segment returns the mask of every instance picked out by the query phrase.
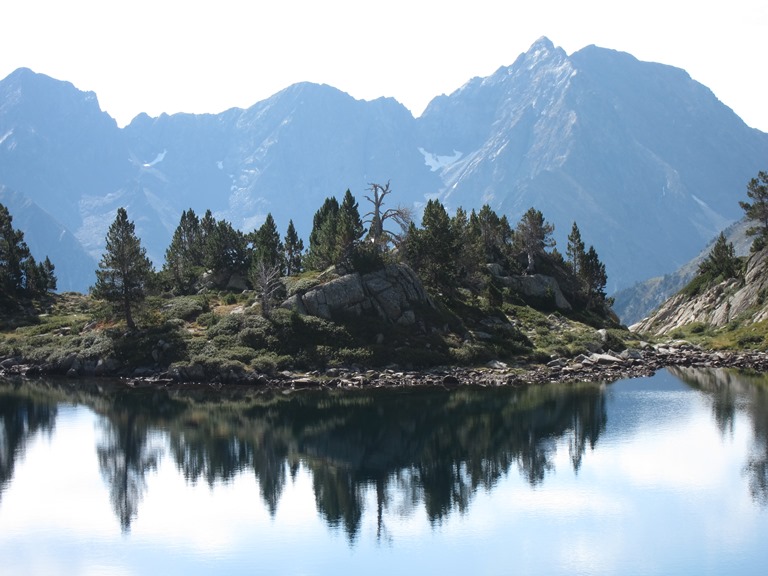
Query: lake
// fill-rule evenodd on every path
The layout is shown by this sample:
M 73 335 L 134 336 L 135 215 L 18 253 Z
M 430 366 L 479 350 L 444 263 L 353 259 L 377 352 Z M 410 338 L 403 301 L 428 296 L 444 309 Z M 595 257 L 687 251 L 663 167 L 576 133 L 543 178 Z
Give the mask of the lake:
M 240 389 L 224 392 L 201 385 L 184 392 L 159 389 L 132 390 L 103 381 L 44 380 L 0 383 L 0 574 L 90 575 L 101 574 L 526 574 L 768 574 L 768 378 L 729 371 L 675 368 L 650 377 L 605 384 L 549 385 L 524 388 L 481 388 L 274 392 Z

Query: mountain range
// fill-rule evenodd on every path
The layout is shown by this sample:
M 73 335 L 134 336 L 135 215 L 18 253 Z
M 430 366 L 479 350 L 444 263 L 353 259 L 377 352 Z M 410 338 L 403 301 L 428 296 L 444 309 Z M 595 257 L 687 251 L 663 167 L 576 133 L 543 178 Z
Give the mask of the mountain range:
M 452 94 L 437 96 L 418 119 L 393 98 L 360 101 L 330 86 L 298 83 L 248 108 L 209 114 L 139 115 L 123 129 L 100 108 L 95 94 L 23 68 L 0 81 L 0 202 L 7 205 L 38 260 L 49 254 L 55 265 L 60 290 L 87 290 L 104 246 L 104 237 L 118 207 L 124 206 L 157 268 L 183 210 L 193 208 L 200 216 L 207 209 L 245 231 L 254 230 L 271 212 L 283 234 L 291 218 L 306 243 L 314 213 L 328 196 L 340 197 L 349 188 L 367 212 L 365 193 L 370 184 L 391 182 L 391 203 L 412 206 L 417 214 L 428 198 L 439 198 L 450 211 L 488 204 L 514 224 L 533 205 L 553 224 L 560 252 L 575 220 L 587 245 L 593 244 L 607 268 L 610 292 L 671 272 L 695 256 L 721 230 L 742 216 L 738 201 L 745 198 L 745 185 L 768 161 L 768 134 L 749 127 L 708 89 L 679 68 L 639 61 L 629 54 L 592 46 L 569 55 L 543 37 L 513 62 L 488 77 L 472 79 Z

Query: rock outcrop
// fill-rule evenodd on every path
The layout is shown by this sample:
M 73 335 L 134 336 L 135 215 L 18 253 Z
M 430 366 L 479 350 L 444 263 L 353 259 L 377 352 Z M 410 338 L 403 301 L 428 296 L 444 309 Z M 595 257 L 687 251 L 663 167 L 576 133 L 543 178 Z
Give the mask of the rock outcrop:
M 434 307 L 434 303 L 424 288 L 421 281 L 411 268 L 403 264 L 390 264 L 380 270 L 365 274 L 355 273 L 347 274 L 313 288 L 302 294 L 295 294 L 286 300 L 281 306 L 305 314 L 320 317 L 328 320 L 340 316 L 360 316 L 374 313 L 384 320 L 393 324 L 412 325 L 416 323 L 418 308 L 425 306 Z
M 750 322 L 759 322 L 768 318 L 768 302 L 765 297 L 768 293 L 768 248 L 754 254 L 749 258 L 744 279 L 727 279 L 693 298 L 682 292 L 667 300 L 655 313 L 629 328 L 634 331 L 644 333 L 667 334 L 683 326 L 695 323 L 701 323 L 716 327 L 724 326 L 737 317 L 745 317 Z
M 523 276 L 506 276 L 500 266 L 496 264 L 492 264 L 487 268 L 499 283 L 517 293 L 525 301 L 534 304 L 553 304 L 558 310 L 569 311 L 573 308 L 564 295 L 557 281 L 554 277 L 538 274 Z

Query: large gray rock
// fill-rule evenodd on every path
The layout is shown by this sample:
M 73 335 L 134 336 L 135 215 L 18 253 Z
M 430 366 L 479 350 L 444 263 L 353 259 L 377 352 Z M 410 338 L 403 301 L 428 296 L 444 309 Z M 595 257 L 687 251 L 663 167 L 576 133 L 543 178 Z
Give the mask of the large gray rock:
M 313 288 L 303 294 L 296 294 L 284 302 L 281 306 L 298 312 L 331 320 L 335 316 L 359 316 L 365 313 L 374 313 L 386 321 L 403 325 L 412 325 L 417 321 L 416 308 L 425 305 L 433 307 L 433 303 L 418 277 L 406 264 L 391 264 L 380 270 L 362 275 L 358 273 L 348 274 Z
M 554 305 L 560 310 L 568 311 L 573 308 L 563 294 L 557 282 L 553 277 L 538 274 L 527 276 L 503 276 L 497 277 L 504 285 L 522 295 L 524 299 L 534 298 L 540 300 L 551 300 Z

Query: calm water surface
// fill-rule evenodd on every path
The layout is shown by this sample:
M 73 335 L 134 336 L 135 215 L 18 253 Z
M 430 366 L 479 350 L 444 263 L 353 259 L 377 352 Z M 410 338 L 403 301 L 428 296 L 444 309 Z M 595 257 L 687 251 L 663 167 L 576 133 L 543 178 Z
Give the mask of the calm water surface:
M 730 372 L 674 369 L 649 378 L 602 385 L 541 386 L 522 390 L 502 389 L 412 390 L 346 393 L 222 394 L 203 388 L 184 394 L 159 390 L 123 391 L 91 381 L 73 385 L 43 380 L 24 384 L 0 381 L 0 574 L 433 574 L 768 574 L 768 379 Z

